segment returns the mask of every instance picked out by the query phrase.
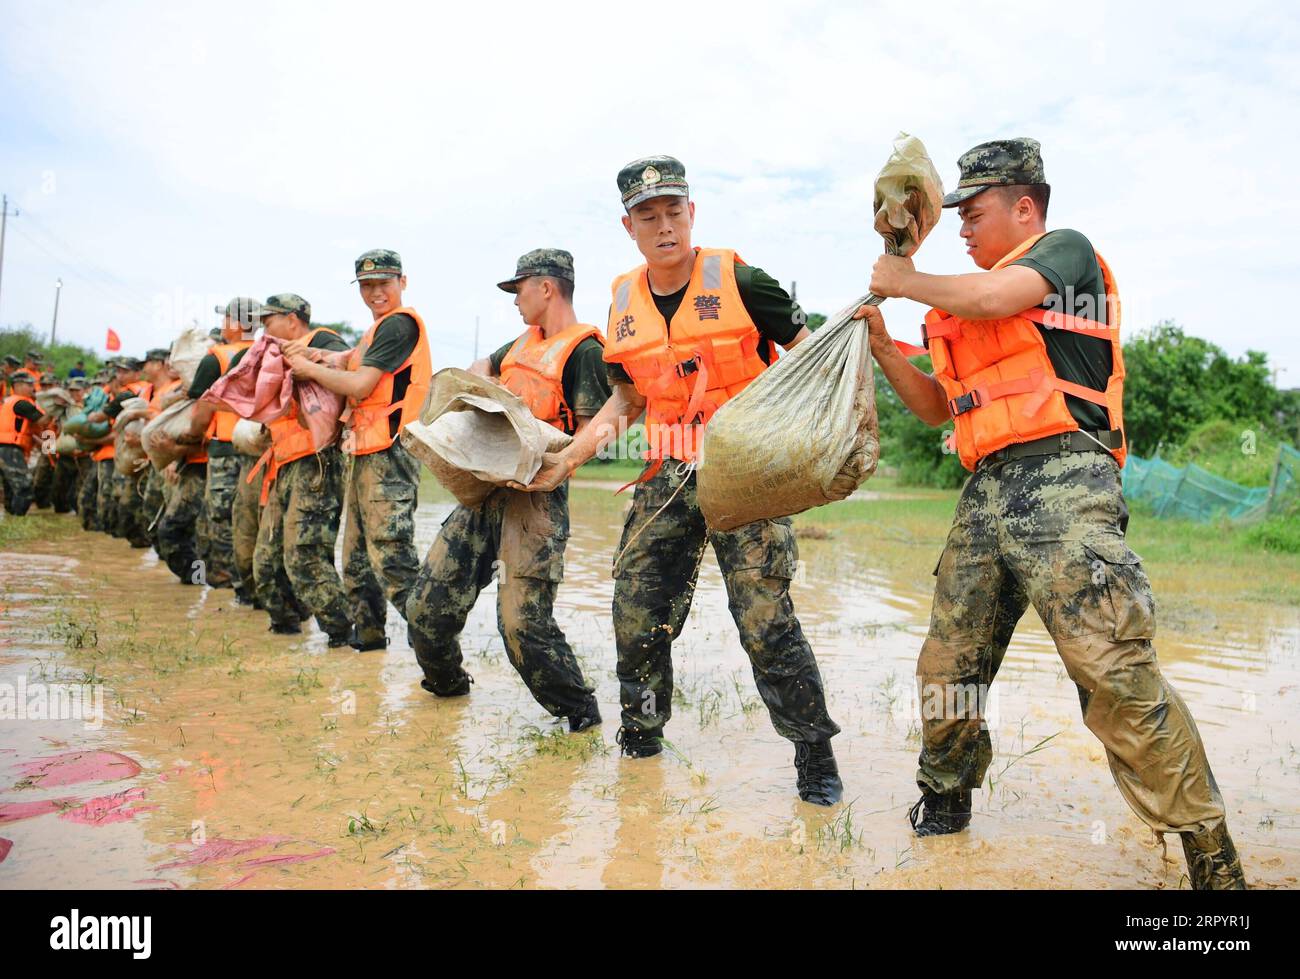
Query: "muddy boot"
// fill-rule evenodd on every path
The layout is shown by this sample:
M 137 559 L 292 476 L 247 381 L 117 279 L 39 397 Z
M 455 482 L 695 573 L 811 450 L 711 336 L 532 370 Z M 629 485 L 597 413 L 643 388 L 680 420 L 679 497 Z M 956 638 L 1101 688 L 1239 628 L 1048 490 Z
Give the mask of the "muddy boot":
M 795 759 L 798 792 L 803 801 L 817 805 L 830 806 L 839 802 L 842 797 L 843 787 L 830 743 L 826 742 L 811 744 L 797 741 Z
M 1246 885 L 1237 852 L 1225 824 L 1221 823 L 1217 828 L 1200 834 L 1180 833 L 1192 890 L 1245 890 Z
M 420 681 L 423 689 L 439 697 L 448 698 L 468 695 L 474 680 L 472 676 L 462 669 L 458 669 L 458 674 L 446 678 L 440 677 L 431 678 L 427 676 Z
M 633 728 L 621 727 L 616 735 L 616 741 L 620 746 L 621 754 L 634 758 L 644 758 L 658 755 L 662 750 L 662 729 L 655 729 L 648 731 Z
M 328 647 L 331 648 L 351 647 L 351 632 L 346 632 L 336 635 L 330 635 L 328 638 Z
M 967 827 L 971 821 L 972 795 L 969 790 L 944 794 L 936 793 L 928 788 L 923 788 L 923 796 L 909 812 L 908 818 L 916 835 L 921 837 L 956 833 Z
M 262 607 L 260 603 L 252 592 L 242 587 L 236 588 L 235 603 L 240 606 L 247 607 L 260 610 Z
M 350 636 L 349 643 L 357 652 L 362 652 L 386 649 L 389 643 L 388 637 L 383 633 L 362 636 L 354 624 Z
M 591 698 L 581 711 L 568 717 L 570 733 L 578 733 L 600 724 L 602 720 L 595 698 Z
M 233 588 L 233 578 L 228 572 L 214 572 L 208 576 L 207 581 L 208 586 L 216 589 Z
M 278 635 L 300 635 L 302 631 L 300 622 L 295 621 L 287 622 L 273 623 L 269 626 L 268 631 Z

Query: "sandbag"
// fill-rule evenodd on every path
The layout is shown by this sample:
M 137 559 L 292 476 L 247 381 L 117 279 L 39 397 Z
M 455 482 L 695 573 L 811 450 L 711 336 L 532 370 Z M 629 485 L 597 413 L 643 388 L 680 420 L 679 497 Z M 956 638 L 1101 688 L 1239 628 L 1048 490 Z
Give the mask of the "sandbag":
M 271 445 L 271 437 L 269 429 L 260 422 L 253 421 L 249 419 L 240 419 L 235 425 L 232 432 L 232 444 L 238 453 L 260 458 Z
M 97 385 L 86 390 L 82 405 L 82 410 L 87 414 L 100 410 L 108 403 L 109 398 L 107 392 L 101 387 Z
M 530 483 L 540 470 L 545 452 L 557 452 L 573 441 L 569 435 L 536 418 L 517 396 L 503 386 L 458 368 L 447 368 L 433 376 L 419 419 L 408 424 L 400 434 L 402 445 L 432 471 L 436 479 L 465 506 L 478 507 L 497 487 L 508 482 Z
M 80 442 L 72 435 L 65 432 L 59 435 L 55 443 L 54 450 L 56 454 L 65 455 L 69 455 L 74 454 L 83 450 Z
M 156 470 L 163 470 L 172 463 L 181 459 L 194 452 L 196 446 L 190 445 L 165 446 L 155 443 L 154 435 L 165 433 L 173 439 L 185 436 L 191 427 L 193 399 L 186 398 L 165 409 L 156 417 L 144 425 L 141 434 L 142 447 Z
M 123 423 L 119 415 L 115 440 L 114 459 L 115 472 L 120 475 L 133 475 L 149 465 L 149 461 L 141 442 L 141 433 L 146 421 L 141 415 L 135 415 Z
M 92 422 L 88 420 L 88 411 L 81 411 L 69 415 L 65 420 L 62 427 L 65 432 L 81 439 L 92 440 L 102 438 L 109 433 L 112 424 L 107 421 L 99 422 Z
M 874 472 L 880 453 L 871 356 L 865 322 L 851 319 L 859 305 L 857 301 L 768 369 L 712 417 L 704 435 L 697 479 L 698 502 L 710 530 L 726 531 L 760 519 L 786 516 L 847 497 Z
M 811 336 L 782 357 L 711 418 L 703 439 L 697 481 L 698 502 L 710 530 L 729 530 L 756 520 L 786 516 L 847 497 L 876 470 L 879 446 L 872 363 L 866 322 L 851 318 L 862 304 L 880 304 L 880 298 L 867 294 L 846 307 Z M 889 254 L 912 255 L 942 215 L 943 185 L 921 141 L 900 132 L 875 184 L 874 223 Z
M 208 332 L 196 326 L 192 326 L 185 329 L 172 344 L 169 357 L 169 364 L 182 380 L 182 388 L 188 391 L 193 382 L 199 364 L 210 350 L 211 342 Z
M 69 392 L 60 387 L 53 387 L 36 392 L 35 399 L 42 413 L 51 415 L 59 419 L 65 418 L 69 413 L 74 413 L 81 410 L 81 406 L 76 403 Z
M 149 403 L 146 399 L 139 397 L 132 397 L 121 402 L 121 409 L 116 420 L 118 427 L 122 426 L 127 422 L 137 419 L 147 417 L 149 410 Z

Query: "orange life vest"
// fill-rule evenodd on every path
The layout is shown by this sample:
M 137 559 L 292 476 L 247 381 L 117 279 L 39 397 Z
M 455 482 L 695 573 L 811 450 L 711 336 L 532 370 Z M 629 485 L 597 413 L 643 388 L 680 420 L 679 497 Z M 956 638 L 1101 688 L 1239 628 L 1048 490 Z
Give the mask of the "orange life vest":
M 147 400 L 152 400 L 152 386 L 148 381 L 138 380 L 127 384 L 124 387 L 136 397 L 141 397 Z M 113 439 L 98 448 L 92 454 L 91 459 L 97 462 L 115 459 L 115 439 Z M 112 427 L 116 429 L 116 420 L 112 420 Z
M 569 434 L 573 434 L 576 428 L 576 416 L 564 398 L 563 375 L 568 359 L 580 344 L 588 338 L 594 338 L 603 346 L 605 341 L 598 328 L 584 324 L 575 324 L 549 338 L 545 337 L 541 326 L 531 325 L 510 348 L 500 365 L 500 374 L 503 385 L 520 397 L 536 417 Z
M 739 393 L 768 366 L 758 352 L 764 340 L 743 305 L 736 281 L 734 264 L 744 262 L 730 249 L 697 249 L 692 274 L 679 309 L 668 325 L 654 303 L 645 264 L 615 279 L 604 360 L 621 364 L 646 400 L 647 459 L 675 458 L 689 463 L 697 460 L 705 426 L 720 406 Z M 769 361 L 776 357 L 775 345 L 769 343 Z
M 234 427 L 239 419 L 237 413 L 224 409 L 216 409 L 213 414 L 205 437 L 228 443 L 232 440 Z M 241 340 L 236 342 L 218 344 L 209 349 L 209 353 L 216 357 L 222 376 L 228 372 L 232 360 L 236 354 L 252 346 L 252 340 Z
M 358 403 L 350 399 L 347 421 L 351 436 L 348 451 L 354 455 L 363 455 L 386 450 L 392 445 L 401 429 L 410 422 L 417 419 L 428 391 L 432 370 L 426 327 L 418 313 L 410 307 L 401 307 L 385 315 L 373 323 L 348 359 L 348 370 L 357 370 L 380 325 L 391 316 L 405 314 L 413 318 L 418 328 L 417 342 L 409 357 L 395 371 L 383 374 L 370 394 Z
M 1122 412 L 1124 367 L 1120 337 L 1120 303 L 1112 273 L 1100 254 L 1096 254 L 1107 298 L 1106 323 L 1035 307 L 997 320 L 966 320 L 934 308 L 925 317 L 925 337 L 935 376 L 946 392 L 955 425 L 955 443 L 962 465 L 973 471 L 981 458 L 1009 445 L 1076 430 L 1080 427 L 1064 400 L 1066 394 L 1106 407 L 1115 448 L 1110 449 L 1122 467 L 1126 457 Z M 1112 371 L 1104 393 L 1057 377 L 1040 328 L 1074 332 L 1109 340 L 1112 350 Z M 999 270 L 1021 257 L 1042 237 L 1041 233 L 1025 240 L 992 267 Z
M 15 394 L 4 399 L 0 404 L 0 445 L 17 445 L 25 457 L 29 457 L 35 438 L 32 422 L 17 415 L 16 410 L 17 404 L 24 402 L 37 406 L 37 402 L 31 397 Z

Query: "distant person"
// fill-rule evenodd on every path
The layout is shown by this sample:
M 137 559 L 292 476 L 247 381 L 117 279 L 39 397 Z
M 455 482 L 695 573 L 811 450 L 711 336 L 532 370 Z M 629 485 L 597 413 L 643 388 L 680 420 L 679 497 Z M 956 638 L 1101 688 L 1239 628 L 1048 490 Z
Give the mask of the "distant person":
M 78 360 L 73 368 L 70 369 L 68 373 L 68 379 L 77 378 L 82 378 L 86 377 L 86 372 L 84 367 L 84 363 L 82 360 Z

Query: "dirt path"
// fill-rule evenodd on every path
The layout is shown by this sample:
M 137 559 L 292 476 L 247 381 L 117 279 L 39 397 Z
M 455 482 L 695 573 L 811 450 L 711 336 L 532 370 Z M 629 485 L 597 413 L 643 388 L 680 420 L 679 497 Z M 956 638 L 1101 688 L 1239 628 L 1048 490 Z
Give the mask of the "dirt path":
M 774 733 L 755 692 L 712 557 L 707 557 L 689 624 L 675 647 L 679 695 L 667 733 L 673 748 L 655 761 L 620 760 L 612 738 L 618 726 L 608 572 L 622 503 L 579 488 L 559 618 L 597 686 L 605 721 L 600 733 L 570 738 L 533 703 L 503 654 L 491 593 L 482 596 L 462 640 L 476 684 L 471 698 L 441 702 L 424 693 L 398 617 L 390 610 L 391 647 L 383 654 L 328 651 L 319 632 L 296 639 L 268 635 L 264 615 L 233 606 L 229 592 L 178 586 L 152 556 L 66 526 L 21 554 L 0 553 L 0 717 L 8 688 L 11 717 L 20 680 L 38 692 L 52 684 L 102 683 L 103 721 L 0 719 L 0 886 L 205 887 L 363 886 L 626 887 L 1178 887 L 1183 866 L 1177 840 L 1169 840 L 1170 863 L 1114 789 L 1100 747 L 1083 726 L 1074 689 L 1033 613 L 1021 627 L 996 686 L 993 789 L 977 793 L 973 828 L 958 837 L 914 842 L 906 823 L 918 745 L 912 671 L 928 617 L 931 552 L 914 556 L 919 573 L 887 572 L 871 525 L 838 529 L 832 539 L 804 541 L 794 601 L 819 658 L 841 735 L 836 742 L 847 803 L 828 812 L 800 803 L 793 791 L 792 749 Z M 1199 720 L 1251 882 L 1291 888 L 1300 876 L 1300 618 L 1294 610 L 1252 604 L 1209 607 L 1210 617 L 1187 615 L 1183 633 L 1161 627 L 1160 660 Z M 417 534 L 423 552 L 448 507 L 422 506 Z M 1160 598 L 1181 608 L 1200 602 L 1201 582 Z

